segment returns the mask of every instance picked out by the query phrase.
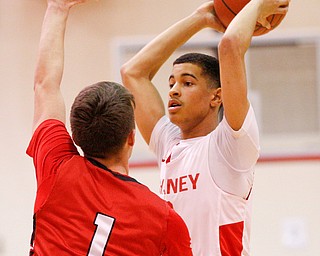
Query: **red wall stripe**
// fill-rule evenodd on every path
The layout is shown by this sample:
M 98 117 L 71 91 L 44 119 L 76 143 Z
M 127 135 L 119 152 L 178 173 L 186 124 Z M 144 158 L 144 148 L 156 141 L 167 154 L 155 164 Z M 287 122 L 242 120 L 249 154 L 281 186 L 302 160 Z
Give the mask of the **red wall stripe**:
M 292 155 L 266 156 L 261 156 L 258 161 L 258 163 L 275 162 L 284 162 L 303 161 L 320 161 L 320 154 L 315 154 L 313 155 Z M 151 161 L 134 161 L 130 162 L 130 168 L 156 168 L 158 167 L 156 161 L 155 161 L 149 160 Z

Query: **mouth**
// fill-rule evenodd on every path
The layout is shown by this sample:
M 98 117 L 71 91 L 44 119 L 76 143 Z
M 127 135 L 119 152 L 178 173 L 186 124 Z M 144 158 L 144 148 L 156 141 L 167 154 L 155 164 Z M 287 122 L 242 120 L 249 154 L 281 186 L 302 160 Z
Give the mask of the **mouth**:
M 170 99 L 168 103 L 168 110 L 171 112 L 179 109 L 181 106 L 182 105 L 179 101 L 174 99 Z
M 170 99 L 168 103 L 168 108 L 173 108 L 182 106 L 181 105 L 181 103 L 180 102 L 176 100 Z

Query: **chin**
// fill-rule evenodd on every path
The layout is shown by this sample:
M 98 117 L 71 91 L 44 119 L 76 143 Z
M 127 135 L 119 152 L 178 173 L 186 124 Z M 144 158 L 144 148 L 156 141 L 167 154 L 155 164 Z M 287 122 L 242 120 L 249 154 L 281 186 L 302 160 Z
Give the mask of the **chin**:
M 179 126 L 179 119 L 176 117 L 178 116 L 172 115 L 169 114 L 169 118 L 171 123 L 176 124 L 174 125 Z

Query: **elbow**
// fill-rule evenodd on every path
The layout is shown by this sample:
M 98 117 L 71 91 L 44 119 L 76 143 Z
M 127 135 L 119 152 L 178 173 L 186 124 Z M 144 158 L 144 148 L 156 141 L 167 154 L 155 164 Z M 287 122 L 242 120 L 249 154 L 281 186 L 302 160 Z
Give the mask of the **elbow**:
M 147 74 L 145 74 L 143 69 L 141 68 L 131 66 L 130 63 L 125 63 L 120 69 L 120 73 L 123 85 L 129 89 L 130 90 L 134 89 L 133 87 L 137 85 L 142 80 L 146 78 Z
M 54 77 L 50 76 L 45 76 L 38 72 L 35 76 L 34 78 L 34 82 L 33 87 L 34 92 L 41 90 L 42 91 L 50 91 L 59 90 L 60 88 L 60 84 L 61 80 L 54 79 Z
M 44 83 L 45 84 L 43 76 L 42 76 L 37 73 L 34 78 L 33 90 L 36 91 L 36 89 L 43 87 L 44 87 Z
M 37 68 L 34 75 L 34 90 L 35 90 L 39 88 L 52 88 L 55 86 L 59 86 L 61 81 L 61 78 L 62 74 L 58 76 L 56 72 L 48 72 L 48 70 L 40 66 L 41 67 L 37 67 Z
M 241 45 L 240 40 L 240 36 L 236 35 L 224 35 L 221 40 L 218 46 L 219 54 L 219 56 L 225 56 L 231 53 L 236 53 L 234 52 L 240 51 L 240 47 Z
M 121 76 L 124 86 L 129 88 L 132 80 L 136 79 L 138 76 L 137 72 L 132 69 L 128 64 L 125 64 L 121 67 L 120 72 Z
M 128 66 L 129 65 L 125 64 L 120 68 L 120 73 L 123 83 L 124 83 L 133 76 L 133 72 L 132 71 Z

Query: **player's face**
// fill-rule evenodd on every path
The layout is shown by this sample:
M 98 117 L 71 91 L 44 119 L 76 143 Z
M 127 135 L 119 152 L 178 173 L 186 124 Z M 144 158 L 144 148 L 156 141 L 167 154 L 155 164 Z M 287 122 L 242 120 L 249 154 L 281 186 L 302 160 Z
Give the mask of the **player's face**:
M 170 88 L 168 106 L 168 111 L 171 122 L 179 126 L 182 131 L 186 131 L 196 129 L 207 124 L 208 120 L 212 121 L 212 110 L 211 103 L 214 97 L 215 89 L 209 89 L 207 79 L 202 74 L 201 68 L 194 64 L 188 63 L 174 65 L 171 76 L 169 78 L 169 84 Z

